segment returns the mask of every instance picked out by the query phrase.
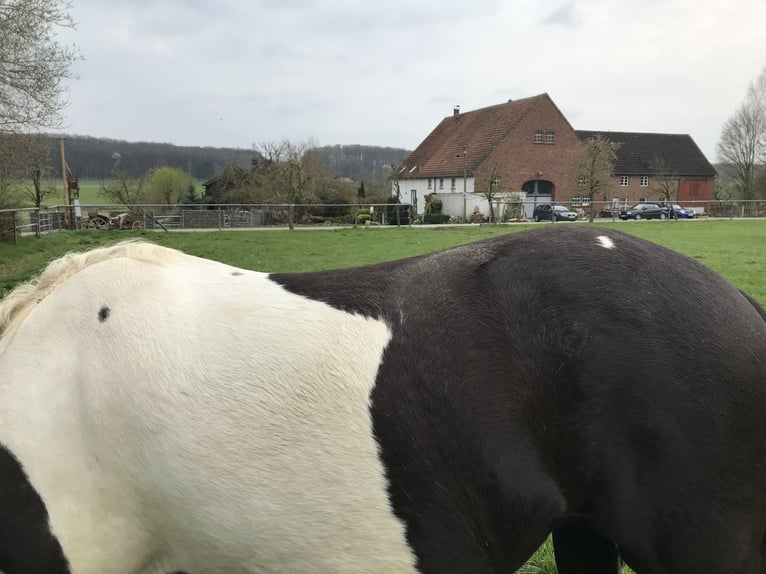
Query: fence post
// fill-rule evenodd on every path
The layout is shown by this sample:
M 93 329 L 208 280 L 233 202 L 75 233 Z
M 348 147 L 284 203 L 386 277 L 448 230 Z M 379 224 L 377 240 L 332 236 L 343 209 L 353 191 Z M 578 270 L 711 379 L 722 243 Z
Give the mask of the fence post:
M 38 239 L 41 235 L 41 233 L 40 208 L 35 208 L 34 212 L 36 216 L 35 235 Z
M 290 230 L 294 230 L 294 204 L 289 204 L 288 209 L 288 225 Z

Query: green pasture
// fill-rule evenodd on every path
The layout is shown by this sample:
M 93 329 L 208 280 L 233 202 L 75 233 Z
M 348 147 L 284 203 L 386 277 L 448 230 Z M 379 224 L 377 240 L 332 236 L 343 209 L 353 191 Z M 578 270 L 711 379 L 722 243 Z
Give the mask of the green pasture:
M 113 185 L 117 182 L 112 180 L 90 179 L 79 180 L 80 201 L 81 205 L 100 205 L 110 202 L 101 193 L 102 185 L 105 184 L 108 186 Z M 67 205 L 66 191 L 62 180 L 53 180 L 46 183 L 54 186 L 56 190 L 55 193 L 46 197 L 43 202 L 43 206 L 62 205 Z M 202 193 L 202 181 L 195 181 L 194 183 L 198 194 Z
M 334 230 L 299 229 L 292 232 L 284 230 L 183 232 L 85 230 L 73 232 L 62 232 L 38 238 L 24 237 L 17 244 L 0 243 L 0 298 L 13 286 L 40 271 L 48 261 L 69 251 L 83 250 L 129 238 L 143 238 L 196 255 L 221 261 L 240 267 L 267 272 L 303 271 L 354 266 L 416 255 L 495 235 L 523 231 L 532 225 L 513 224 L 500 226 L 387 228 L 365 227 Z M 626 231 L 693 257 L 724 276 L 766 305 L 766 220 L 657 221 L 621 222 L 593 225 Z
M 112 231 L 87 230 L 59 233 L 39 238 L 25 237 L 16 244 L 0 244 L 0 298 L 16 284 L 28 279 L 41 270 L 48 261 L 69 251 L 86 249 L 130 238 L 143 238 L 196 255 L 221 261 L 240 267 L 268 272 L 303 271 L 355 266 L 420 254 L 500 234 L 520 232 L 533 225 L 509 225 L 505 226 L 384 228 L 364 227 L 335 230 L 279 230 L 194 232 Z M 663 221 L 621 222 L 594 225 L 628 232 L 692 257 L 725 276 L 733 283 L 766 305 L 766 221 L 749 220 L 729 221 L 708 220 L 704 221 Z M 525 574 L 552 574 L 556 573 L 550 539 L 519 572 Z

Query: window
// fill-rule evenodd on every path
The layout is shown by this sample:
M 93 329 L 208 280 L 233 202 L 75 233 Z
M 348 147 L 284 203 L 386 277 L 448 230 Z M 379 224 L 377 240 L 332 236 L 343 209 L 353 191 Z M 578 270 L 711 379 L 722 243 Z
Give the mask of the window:
M 451 191 L 454 192 L 456 191 L 456 178 L 452 177 L 454 178 L 451 178 Z
M 649 183 L 649 177 L 647 176 L 641 176 L 640 182 L 640 186 L 643 187 L 648 187 Z
M 647 197 L 640 197 L 639 199 L 639 203 L 646 203 L 647 201 Z
M 571 199 L 571 204 L 574 208 L 575 207 L 581 206 L 581 198 L 578 196 L 573 196 Z
M 548 144 L 555 144 L 555 132 L 549 131 L 548 130 L 545 134 L 545 143 Z
M 432 189 L 432 179 L 430 178 L 428 178 L 427 188 L 430 189 Z
M 582 206 L 585 207 L 590 206 L 591 204 L 591 198 L 586 196 L 585 196 L 581 198 L 582 200 Z
M 535 134 L 534 135 L 534 143 L 537 144 L 542 144 L 543 142 L 544 132 L 541 130 L 536 130 Z
M 585 187 L 588 185 L 589 179 L 587 176 L 579 176 L 578 179 L 577 183 L 578 187 Z
M 439 189 L 442 190 L 444 189 L 444 180 L 445 179 L 441 178 L 439 180 Z
M 620 186 L 622 186 L 624 187 L 629 185 L 629 176 L 620 176 Z

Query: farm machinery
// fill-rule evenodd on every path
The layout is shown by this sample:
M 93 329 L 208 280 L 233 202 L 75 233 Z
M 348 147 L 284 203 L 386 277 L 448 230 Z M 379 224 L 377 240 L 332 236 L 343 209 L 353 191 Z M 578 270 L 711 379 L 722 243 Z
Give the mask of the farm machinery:
M 105 211 L 92 211 L 88 213 L 88 217 L 83 226 L 87 228 L 107 230 L 112 229 L 139 229 L 144 228 L 144 220 L 141 214 L 133 212 L 124 212 L 113 215 Z

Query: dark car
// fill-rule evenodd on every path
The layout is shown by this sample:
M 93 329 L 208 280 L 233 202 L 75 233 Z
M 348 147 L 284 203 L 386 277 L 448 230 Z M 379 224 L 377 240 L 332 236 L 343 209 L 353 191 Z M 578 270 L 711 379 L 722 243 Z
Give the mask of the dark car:
M 693 219 L 697 217 L 697 215 L 695 211 L 689 208 L 685 208 L 677 204 L 673 204 L 672 207 L 675 212 L 676 216 L 680 219 Z
M 533 221 L 552 221 L 551 209 L 553 209 L 553 213 L 556 221 L 576 221 L 578 217 L 576 213 L 561 205 L 540 204 L 536 206 L 533 212 Z
M 668 205 L 662 205 L 655 203 L 638 203 L 626 211 L 622 211 L 619 215 L 620 219 L 624 220 L 633 219 L 637 220 L 646 219 L 668 219 L 670 209 Z

